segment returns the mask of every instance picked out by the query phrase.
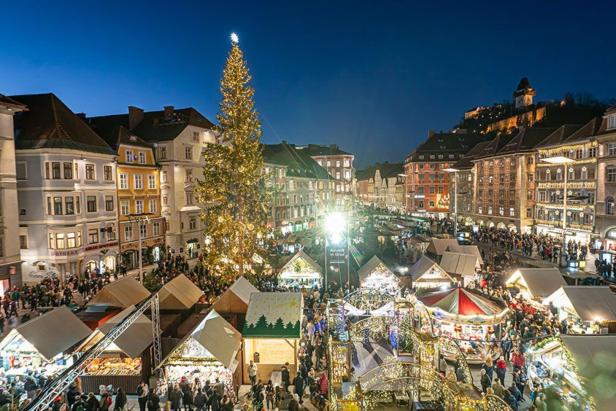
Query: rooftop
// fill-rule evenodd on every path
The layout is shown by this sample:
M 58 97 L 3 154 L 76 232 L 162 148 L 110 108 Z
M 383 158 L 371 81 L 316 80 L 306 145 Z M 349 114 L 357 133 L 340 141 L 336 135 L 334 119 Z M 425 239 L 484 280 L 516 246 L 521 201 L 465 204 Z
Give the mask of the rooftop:
M 273 164 L 287 167 L 287 176 L 320 179 L 331 179 L 329 173 L 314 160 L 311 157 L 308 152 L 301 148 L 283 141 L 279 144 L 262 145 L 264 161 L 267 164 Z
M 306 146 L 299 146 L 297 147 L 307 151 L 310 156 L 325 156 L 346 155 L 353 155 L 349 153 L 340 149 L 338 145 L 334 144 L 327 146 L 325 145 L 309 144 Z

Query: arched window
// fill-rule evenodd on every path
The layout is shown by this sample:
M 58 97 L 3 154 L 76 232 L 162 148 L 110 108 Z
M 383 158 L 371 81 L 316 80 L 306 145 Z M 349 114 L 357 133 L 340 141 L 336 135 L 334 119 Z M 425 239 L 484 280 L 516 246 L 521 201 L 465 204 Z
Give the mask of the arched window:
M 575 178 L 575 173 L 573 168 L 569 168 L 568 173 L 568 180 L 574 180 Z
M 614 215 L 615 204 L 614 199 L 612 196 L 608 196 L 605 200 L 605 214 L 608 215 Z
M 556 170 L 556 181 L 561 181 L 562 179 L 562 171 L 560 168 Z
M 551 180 L 551 170 L 547 169 L 549 170 L 546 170 L 546 180 L 549 181 Z
M 581 179 L 584 180 L 588 179 L 588 171 L 587 167 L 583 166 L 581 170 Z

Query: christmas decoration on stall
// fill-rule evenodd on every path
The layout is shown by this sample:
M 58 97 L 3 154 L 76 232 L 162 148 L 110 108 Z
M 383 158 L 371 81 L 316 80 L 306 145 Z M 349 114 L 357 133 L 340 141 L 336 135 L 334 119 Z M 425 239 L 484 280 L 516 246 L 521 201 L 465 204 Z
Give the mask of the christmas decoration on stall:
M 221 82 L 222 99 L 219 110 L 217 132 L 219 136 L 219 144 L 208 144 L 203 150 L 204 168 L 196 188 L 196 197 L 202 208 L 202 219 L 205 227 L 204 234 L 207 238 L 204 255 L 206 264 L 214 274 L 231 277 L 260 271 L 263 260 L 260 256 L 266 232 L 266 193 L 264 188 L 263 163 L 262 149 L 260 144 L 261 126 L 253 102 L 254 90 L 250 85 L 251 76 L 239 44 L 239 40 L 236 35 L 232 37 L 232 43 Z

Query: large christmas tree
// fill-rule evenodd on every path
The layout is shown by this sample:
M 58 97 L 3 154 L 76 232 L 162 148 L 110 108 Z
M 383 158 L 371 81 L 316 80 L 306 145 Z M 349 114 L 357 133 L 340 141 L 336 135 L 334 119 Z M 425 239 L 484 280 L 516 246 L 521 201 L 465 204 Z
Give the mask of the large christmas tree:
M 198 182 L 197 199 L 203 207 L 202 218 L 204 223 L 206 239 L 206 262 L 212 273 L 233 277 L 249 272 L 256 272 L 262 260 L 260 244 L 266 229 L 266 210 L 263 177 L 263 157 L 260 143 L 261 129 L 253 99 L 254 90 L 250 85 L 251 77 L 236 36 L 232 36 L 232 46 L 226 62 L 221 83 L 222 99 L 217 117 L 220 144 L 210 144 L 205 148 L 203 153 L 205 164 L 202 177 Z

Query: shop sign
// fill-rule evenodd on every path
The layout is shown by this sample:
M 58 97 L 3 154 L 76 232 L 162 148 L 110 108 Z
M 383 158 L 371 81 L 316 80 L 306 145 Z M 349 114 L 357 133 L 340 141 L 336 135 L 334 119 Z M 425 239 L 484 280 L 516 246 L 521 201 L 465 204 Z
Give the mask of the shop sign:
M 82 250 L 79 248 L 80 249 L 64 250 L 51 250 L 51 255 L 54 256 L 60 257 L 61 256 L 74 256 L 79 254 Z
M 98 249 L 116 246 L 118 245 L 118 242 L 117 241 L 109 243 L 93 245 L 86 247 L 85 246 L 85 251 L 89 251 Z

